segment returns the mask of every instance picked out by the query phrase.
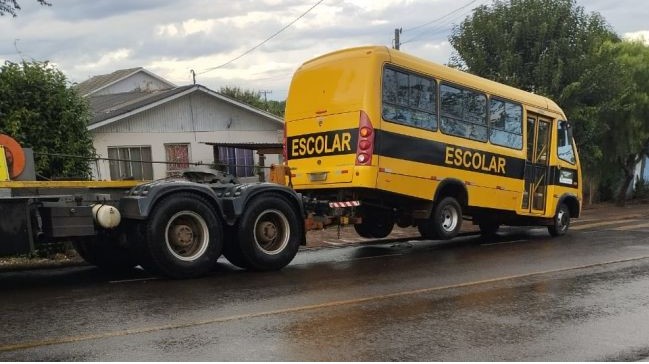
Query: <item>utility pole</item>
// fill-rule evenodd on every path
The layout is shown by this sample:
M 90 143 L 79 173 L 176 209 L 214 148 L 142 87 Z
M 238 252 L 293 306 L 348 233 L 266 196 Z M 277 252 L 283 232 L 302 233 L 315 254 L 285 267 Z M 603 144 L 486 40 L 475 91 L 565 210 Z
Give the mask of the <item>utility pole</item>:
M 272 94 L 272 90 L 261 90 L 257 92 L 260 94 L 264 93 L 264 100 L 267 104 L 267 94 Z
M 401 49 L 400 48 L 400 35 L 402 31 L 402 28 L 395 28 L 394 43 L 393 48 L 397 50 Z

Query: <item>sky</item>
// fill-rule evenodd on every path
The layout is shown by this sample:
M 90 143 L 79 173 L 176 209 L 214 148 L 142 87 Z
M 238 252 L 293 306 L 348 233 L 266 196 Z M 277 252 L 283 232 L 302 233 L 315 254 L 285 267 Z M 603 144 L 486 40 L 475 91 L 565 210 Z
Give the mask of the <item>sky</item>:
M 393 45 L 395 28 L 401 28 L 401 50 L 438 63 L 447 63 L 453 51 L 448 41 L 451 30 L 470 14 L 473 8 L 483 4 L 490 4 L 491 0 L 152 0 L 50 0 L 52 6 L 39 6 L 36 0 L 18 0 L 22 8 L 15 18 L 8 15 L 0 17 L 0 62 L 28 60 L 49 61 L 65 74 L 70 82 L 81 82 L 93 76 L 110 73 L 119 69 L 142 67 L 180 86 L 192 83 L 192 69 L 196 75 L 196 82 L 216 91 L 227 86 L 262 92 L 267 99 L 282 100 L 286 98 L 292 75 L 301 63 L 323 54 L 344 48 L 366 45 Z M 599 12 L 617 34 L 626 38 L 649 37 L 649 0 L 577 0 L 587 13 Z

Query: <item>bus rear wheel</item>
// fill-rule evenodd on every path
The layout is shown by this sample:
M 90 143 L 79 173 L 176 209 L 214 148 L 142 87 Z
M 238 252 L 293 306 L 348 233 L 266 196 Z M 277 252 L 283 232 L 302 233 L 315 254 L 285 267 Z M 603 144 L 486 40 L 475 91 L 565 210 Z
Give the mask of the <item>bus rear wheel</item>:
M 365 213 L 362 217 L 362 223 L 354 225 L 354 228 L 358 235 L 362 237 L 371 239 L 372 238 L 378 239 L 387 237 L 392 231 L 394 227 L 395 221 L 394 217 L 390 211 L 379 211 L 381 212 Z
M 500 227 L 500 224 L 492 222 L 481 222 L 477 225 L 479 225 L 480 232 L 482 236 L 489 237 L 495 236 Z
M 462 210 L 461 206 L 455 198 L 451 197 L 445 197 L 436 204 L 434 208 L 431 216 L 428 220 L 420 221 L 418 224 L 418 229 L 422 237 L 432 239 L 448 240 L 456 236 L 460 231 L 462 223 Z

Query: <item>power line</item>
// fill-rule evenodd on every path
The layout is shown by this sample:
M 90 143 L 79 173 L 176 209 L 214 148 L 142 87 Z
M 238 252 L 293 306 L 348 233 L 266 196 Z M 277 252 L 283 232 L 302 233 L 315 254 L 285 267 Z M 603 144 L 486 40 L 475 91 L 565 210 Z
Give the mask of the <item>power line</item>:
M 401 41 L 401 45 L 412 42 L 419 38 L 424 34 L 435 35 L 447 32 L 453 28 L 448 26 L 455 20 L 460 18 L 466 15 L 466 11 L 460 13 L 441 24 L 439 24 L 435 27 L 425 30 L 402 42 Z M 411 30 L 418 29 L 448 17 L 464 9 L 478 1 L 479 0 L 473 0 L 468 3 L 436 19 L 421 25 L 409 29 L 407 30 Z
M 325 0 L 320 0 L 311 7 L 291 22 L 258 44 L 251 48 L 246 51 L 240 55 L 220 65 L 215 67 L 209 68 L 197 74 L 203 74 L 223 67 L 241 58 L 250 53 L 272 39 L 278 35 L 291 26 L 299 20 L 306 15 L 316 7 L 321 4 Z
M 408 29 L 404 29 L 404 31 L 410 31 L 418 29 L 424 27 L 433 23 L 441 20 L 448 16 L 453 14 L 469 6 L 478 1 L 479 0 L 473 0 L 468 3 L 438 18 L 432 20 L 426 23 Z

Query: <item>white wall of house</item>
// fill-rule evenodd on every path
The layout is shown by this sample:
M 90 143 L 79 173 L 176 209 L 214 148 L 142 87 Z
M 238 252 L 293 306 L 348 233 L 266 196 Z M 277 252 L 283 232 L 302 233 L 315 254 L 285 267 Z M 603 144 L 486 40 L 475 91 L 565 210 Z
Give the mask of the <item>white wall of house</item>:
M 169 89 L 173 87 L 170 83 L 167 83 L 144 72 L 141 71 L 130 76 L 92 94 L 95 95 L 103 95 L 121 93 L 136 91 L 153 91 L 165 89 Z
M 116 147 L 151 146 L 152 161 L 166 161 L 165 144 L 189 144 L 189 162 L 213 163 L 213 147 L 204 143 L 281 143 L 282 124 L 258 114 L 231 104 L 201 91 L 197 91 L 156 107 L 125 118 L 91 131 L 96 152 L 100 157 L 108 158 L 108 147 Z M 102 180 L 111 179 L 108 161 L 101 161 L 95 177 Z M 153 164 L 154 179 L 166 177 L 167 168 L 166 164 Z M 279 162 L 279 155 L 267 155 L 266 165 Z M 259 157 L 255 155 L 255 164 Z

